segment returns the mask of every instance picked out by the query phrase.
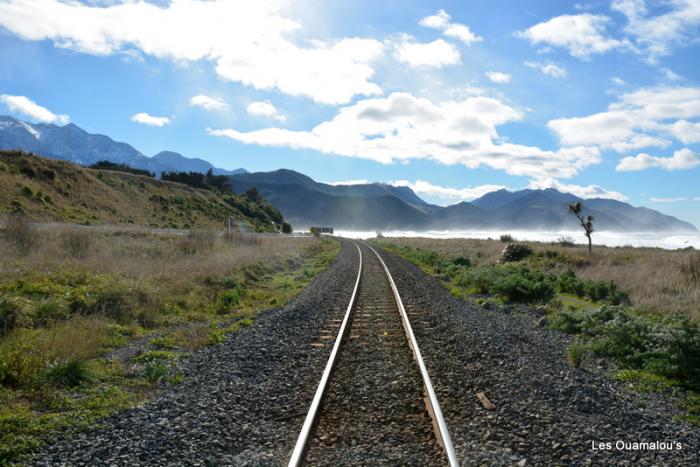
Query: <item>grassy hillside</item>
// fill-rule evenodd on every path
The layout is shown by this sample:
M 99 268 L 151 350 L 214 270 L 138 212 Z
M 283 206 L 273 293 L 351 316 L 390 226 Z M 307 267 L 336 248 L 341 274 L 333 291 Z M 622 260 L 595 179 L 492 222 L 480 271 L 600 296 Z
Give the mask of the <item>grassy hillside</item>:
M 228 217 L 247 222 L 254 230 L 264 231 L 271 229 L 273 221 L 280 224 L 282 215 L 266 201 L 255 202 L 244 196 L 199 189 L 176 183 L 157 180 L 149 177 L 107 170 L 87 169 L 68 162 L 52 160 L 15 151 L 0 151 L 0 213 L 18 211 L 25 213 L 34 220 L 40 222 L 61 222 L 87 224 L 135 224 L 154 227 L 185 228 L 223 227 Z

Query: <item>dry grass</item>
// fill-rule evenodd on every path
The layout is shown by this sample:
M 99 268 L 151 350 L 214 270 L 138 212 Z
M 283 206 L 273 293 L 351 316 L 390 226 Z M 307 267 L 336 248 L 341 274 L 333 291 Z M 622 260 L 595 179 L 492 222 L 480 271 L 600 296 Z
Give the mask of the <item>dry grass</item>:
M 672 251 L 653 248 L 639 248 L 625 247 L 613 248 L 598 246 L 594 247 L 593 256 L 589 258 L 585 246 L 566 247 L 550 243 L 525 242 L 537 253 L 556 252 L 556 256 L 546 261 L 545 267 L 562 270 L 571 267 L 580 278 L 612 281 L 629 294 L 633 305 L 641 310 L 661 314 L 680 312 L 685 314 L 695 321 L 700 323 L 700 254 L 694 250 L 678 250 Z M 504 246 L 499 240 L 407 238 L 388 238 L 384 241 L 416 248 L 430 250 L 449 257 L 467 256 L 475 265 L 495 264 Z

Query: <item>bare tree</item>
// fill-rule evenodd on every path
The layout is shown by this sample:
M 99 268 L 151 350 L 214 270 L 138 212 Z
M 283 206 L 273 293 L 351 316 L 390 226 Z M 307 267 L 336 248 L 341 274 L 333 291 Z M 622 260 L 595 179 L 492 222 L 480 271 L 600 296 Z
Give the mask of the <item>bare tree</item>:
M 569 211 L 575 215 L 579 221 L 585 232 L 585 234 L 588 239 L 588 254 L 591 255 L 592 253 L 592 242 L 591 235 L 594 230 L 592 223 L 594 217 L 589 215 L 585 217 L 581 214 L 583 207 L 582 203 L 577 202 L 568 205 Z

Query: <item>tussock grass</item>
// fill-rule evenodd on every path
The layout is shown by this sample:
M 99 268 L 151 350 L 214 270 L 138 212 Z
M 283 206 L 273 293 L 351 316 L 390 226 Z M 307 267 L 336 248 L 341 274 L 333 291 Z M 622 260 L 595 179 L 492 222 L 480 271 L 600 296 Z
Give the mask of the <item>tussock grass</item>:
M 37 229 L 28 223 L 33 239 L 32 247 L 22 252 L 16 246 L 16 237 L 24 238 L 26 226 L 16 230 L 22 235 L 0 230 L 0 464 L 16 460 L 20 454 L 38 445 L 55 431 L 88 425 L 103 416 L 138 401 L 160 384 L 178 384 L 184 378 L 172 356 L 224 341 L 228 334 L 251 324 L 258 310 L 284 305 L 335 257 L 340 247 L 336 241 L 314 238 L 256 237 L 237 235 L 222 236 L 202 229 L 184 235 L 143 230 L 124 230 L 62 225 Z M 153 350 L 125 364 L 103 359 L 110 351 L 151 333 L 158 337 L 150 339 Z
M 533 264 L 547 271 L 560 272 L 572 269 L 578 278 L 602 282 L 612 282 L 627 293 L 631 304 L 637 309 L 662 316 L 679 312 L 700 323 L 700 253 L 694 250 L 678 250 L 672 251 L 654 248 L 611 247 L 595 246 L 592 257 L 588 257 L 585 246 L 572 246 L 555 243 L 524 242 L 534 250 Z M 497 264 L 504 245 L 498 240 L 407 238 L 389 238 L 386 242 L 437 253 L 448 258 L 464 257 L 469 259 L 476 267 Z

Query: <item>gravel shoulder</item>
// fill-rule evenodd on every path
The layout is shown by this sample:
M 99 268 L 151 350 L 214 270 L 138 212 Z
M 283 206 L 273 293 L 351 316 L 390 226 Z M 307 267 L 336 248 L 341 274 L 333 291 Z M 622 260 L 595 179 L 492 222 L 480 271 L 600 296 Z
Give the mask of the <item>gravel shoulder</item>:
M 382 254 L 396 282 L 413 324 L 414 330 L 436 389 L 459 458 L 464 465 L 511 465 L 524 461 L 528 465 L 700 465 L 700 429 L 689 424 L 673 420 L 638 406 L 637 399 L 614 382 L 593 373 L 570 367 L 566 358 L 567 336 L 536 325 L 531 315 L 524 314 L 521 307 L 506 307 L 497 311 L 490 311 L 454 298 L 433 278 L 427 276 L 415 266 L 384 250 Z M 625 443 L 646 442 L 681 443 L 681 449 L 667 450 L 642 449 L 617 450 L 615 444 L 618 440 Z M 481 390 L 496 406 L 496 410 L 486 410 L 475 396 Z M 593 443 L 611 443 L 611 449 L 593 449 Z
M 351 294 L 358 267 L 357 250 L 350 242 L 344 241 L 341 252 L 327 269 L 285 307 L 261 313 L 250 326 L 234 334 L 224 343 L 195 352 L 183 363 L 184 380 L 182 384 L 163 391 L 157 398 L 142 406 L 116 414 L 103 420 L 101 427 L 49 445 L 32 459 L 35 465 L 282 465 L 286 464 L 331 348 L 313 346 L 324 327 L 344 311 Z

